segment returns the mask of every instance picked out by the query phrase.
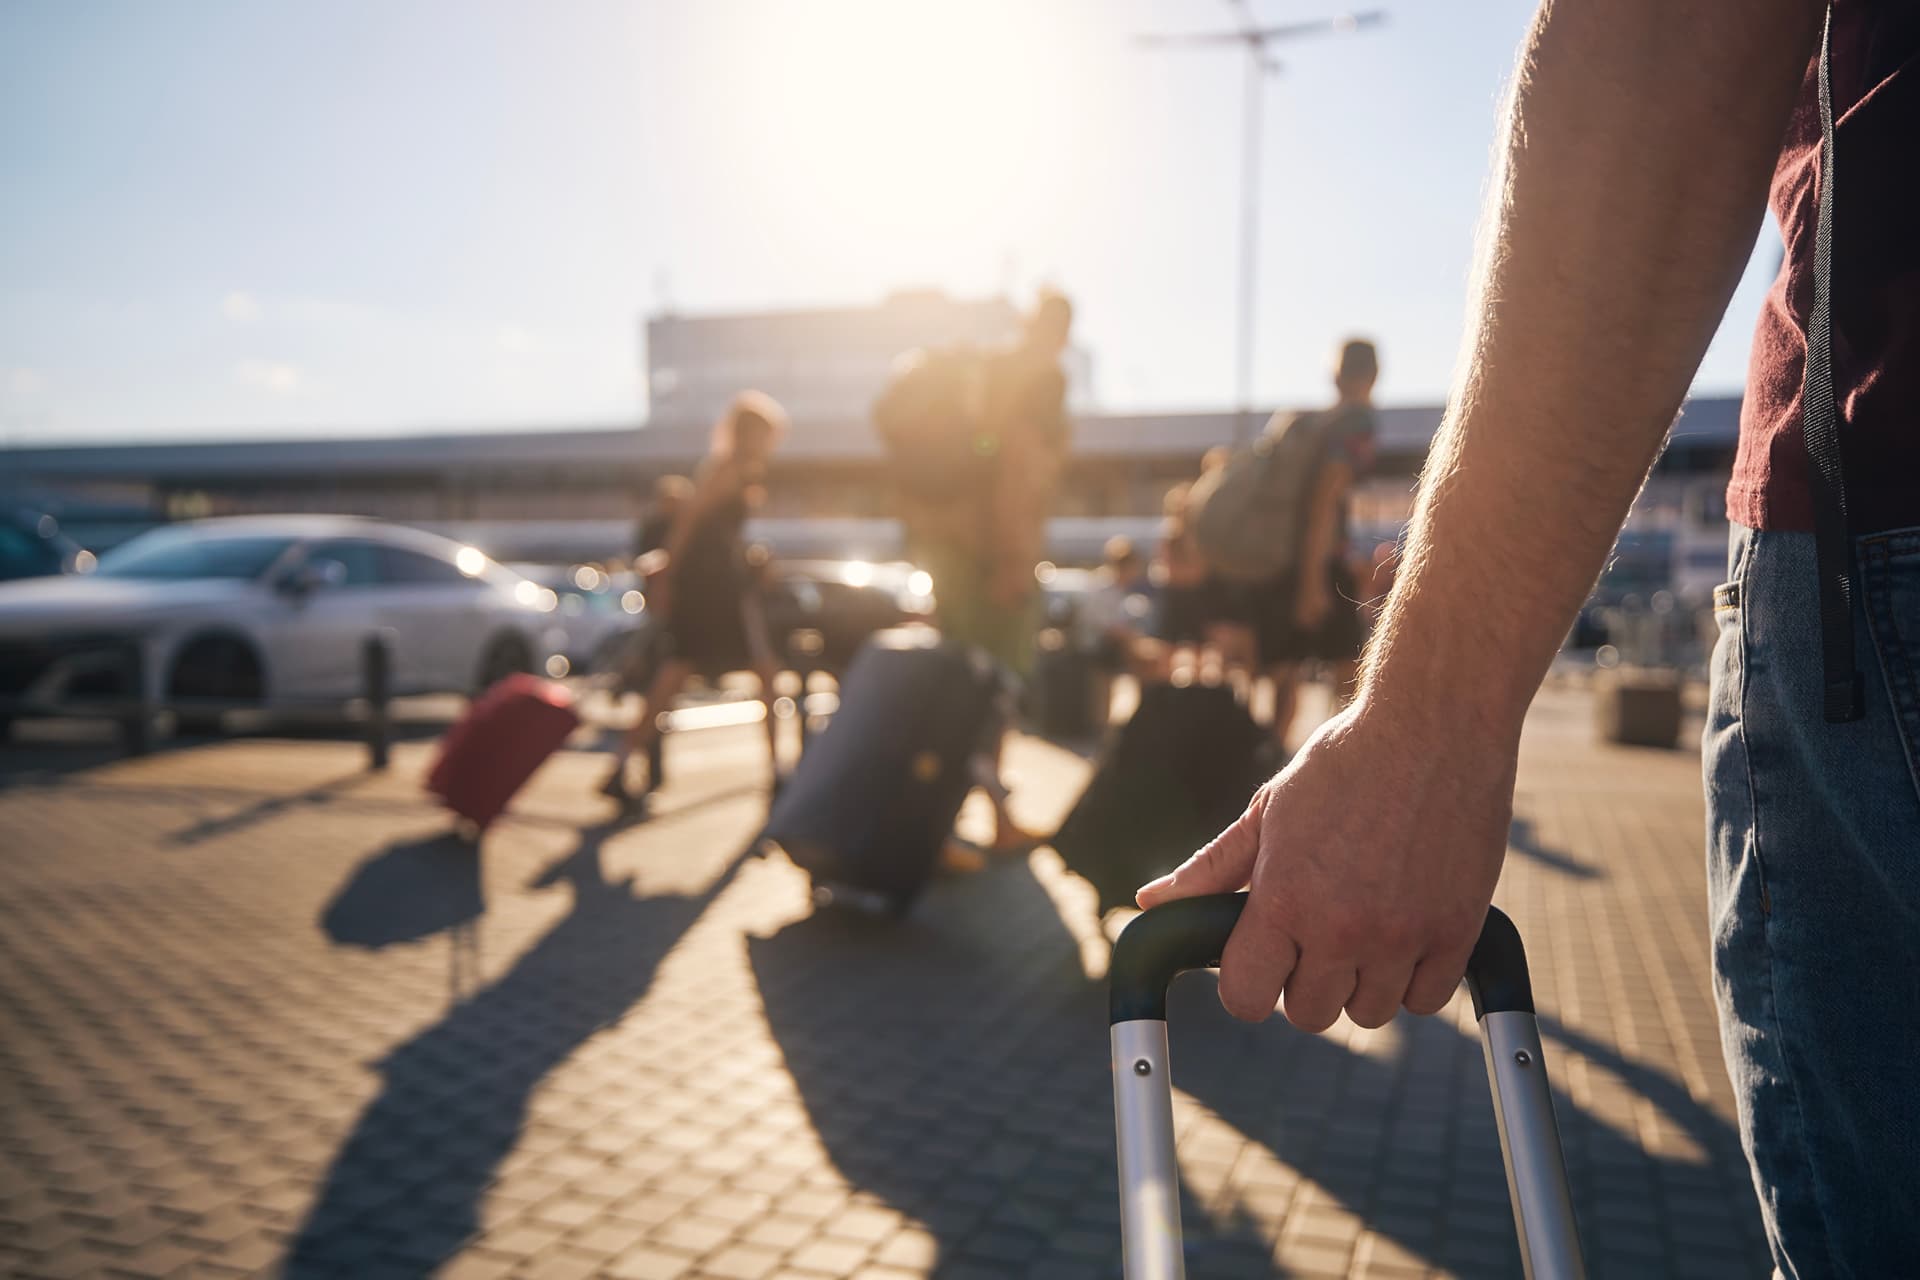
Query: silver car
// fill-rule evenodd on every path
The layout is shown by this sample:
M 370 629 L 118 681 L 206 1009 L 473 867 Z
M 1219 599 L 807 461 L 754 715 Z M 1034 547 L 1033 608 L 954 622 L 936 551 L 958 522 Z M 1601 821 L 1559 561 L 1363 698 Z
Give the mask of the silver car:
M 215 518 L 154 529 L 105 554 L 92 573 L 0 584 L 0 718 L 84 709 L 89 700 L 134 698 L 179 709 L 183 719 L 211 725 L 222 706 L 278 707 L 343 701 L 363 691 L 368 637 L 386 638 L 393 694 L 472 691 L 514 671 L 545 671 L 564 635 L 555 624 L 555 592 L 498 566 L 477 550 L 422 531 L 355 516 Z

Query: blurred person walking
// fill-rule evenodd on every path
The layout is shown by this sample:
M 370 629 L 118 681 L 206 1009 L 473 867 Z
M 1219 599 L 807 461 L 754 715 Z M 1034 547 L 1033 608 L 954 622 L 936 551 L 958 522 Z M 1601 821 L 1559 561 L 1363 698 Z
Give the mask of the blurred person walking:
M 693 498 L 694 483 L 685 476 L 671 474 L 660 476 L 648 490 L 634 532 L 630 564 L 639 581 L 643 597 L 652 592 L 657 578 L 663 577 L 668 560 L 668 545 L 679 514 Z M 614 691 L 616 698 L 645 693 L 670 648 L 665 628 L 647 619 L 625 648 Z M 665 782 L 663 743 L 660 734 L 654 734 L 647 742 L 648 786 L 655 789 Z
M 1508 844 L 1519 742 L 1528 706 L 1601 567 L 1695 376 L 1771 203 L 1787 252 L 1758 318 L 1731 484 L 1729 580 L 1720 587 L 1703 760 L 1714 991 L 1740 1126 L 1777 1277 L 1910 1275 L 1920 1252 L 1920 1095 L 1909 1079 L 1920 1045 L 1920 407 L 1920 164 L 1920 12 L 1912 3 L 1802 0 L 1558 0 L 1538 8 L 1506 106 L 1462 364 L 1421 484 L 1403 559 L 1352 705 L 1327 723 L 1216 840 L 1137 894 L 1140 905 L 1251 886 L 1251 897 L 1222 958 L 1219 998 L 1237 1017 L 1264 1019 L 1282 998 L 1290 1021 L 1320 1032 L 1344 1010 L 1358 1026 L 1380 1027 L 1399 1009 L 1435 1013 L 1452 998 L 1484 918 Z
M 1112 703 L 1113 683 L 1118 676 L 1137 673 L 1146 665 L 1141 651 L 1151 608 L 1152 584 L 1146 575 L 1144 562 L 1130 538 L 1115 535 L 1103 546 L 1103 564 L 1074 617 L 1074 648 L 1090 666 L 1094 728 L 1099 731 L 1107 729 Z
M 687 477 L 670 473 L 657 478 L 644 502 L 640 519 L 636 523 L 631 553 L 634 571 L 645 578 L 654 573 L 656 565 L 663 566 L 672 532 L 680 510 L 694 497 L 694 483 Z
M 1258 623 L 1261 599 L 1253 584 L 1228 578 L 1208 557 L 1196 530 L 1192 544 L 1205 566 L 1198 601 L 1204 656 L 1204 667 L 1236 682 L 1244 695 L 1248 677 L 1258 665 Z M 1235 459 L 1235 450 L 1219 444 L 1206 450 L 1201 459 L 1199 473 L 1188 493 L 1188 520 L 1190 525 L 1198 515 L 1208 493 L 1223 480 L 1223 474 Z
M 758 392 L 742 392 L 734 400 L 714 430 L 710 450 L 675 510 L 664 551 L 649 577 L 648 604 L 663 618 L 663 647 L 644 696 L 643 716 L 619 744 L 601 792 L 624 802 L 647 794 L 658 784 L 653 769 L 637 793 L 628 786 L 628 761 L 636 751 L 652 755 L 661 733 L 659 718 L 692 675 L 750 669 L 758 676 L 771 766 L 778 787 L 777 723 L 771 714 L 776 664 L 754 572 L 749 563 L 743 528 L 752 508 L 764 501 L 770 455 L 788 425 L 785 411 L 772 398 Z
M 1045 290 L 1025 321 L 1022 338 L 1011 348 L 978 356 L 966 351 L 917 353 L 875 406 L 875 423 L 892 455 L 909 555 L 933 580 L 937 624 L 945 637 L 983 651 L 1019 680 L 1032 666 L 1040 600 L 1034 571 L 1043 554 L 1046 522 L 1069 446 L 1066 378 L 1059 361 L 1069 342 L 1074 310 L 1065 295 Z M 1039 840 L 1012 819 L 998 764 L 1011 712 L 1000 717 L 978 763 L 978 781 L 994 803 L 993 848 L 1004 851 L 1029 847 Z
M 1324 414 L 1322 450 L 1304 513 L 1306 530 L 1301 553 L 1293 570 L 1255 589 L 1253 611 L 1259 665 L 1273 682 L 1273 728 L 1281 749 L 1296 711 L 1299 685 L 1305 663 L 1320 663 L 1328 669 L 1335 707 L 1344 706 L 1351 693 L 1368 631 L 1350 558 L 1351 492 L 1370 469 L 1375 456 L 1377 427 L 1372 398 L 1379 371 L 1377 350 L 1371 341 L 1352 339 L 1341 345 L 1333 371 L 1335 402 Z
M 1167 648 L 1169 666 L 1190 662 L 1205 642 L 1208 622 L 1207 591 L 1210 570 L 1193 533 L 1190 518 L 1191 482 L 1174 485 L 1165 495 L 1160 537 L 1154 553 L 1153 571 L 1160 599 L 1156 632 Z
M 1258 442 L 1223 465 L 1207 463 L 1189 498 L 1189 519 L 1200 555 L 1209 563 L 1206 587 L 1209 640 L 1231 672 L 1265 672 L 1273 682 L 1273 733 L 1281 750 L 1295 711 L 1301 667 L 1311 660 L 1332 665 L 1337 699 L 1351 681 L 1367 631 L 1355 599 L 1355 580 L 1347 559 L 1350 492 L 1371 462 L 1375 429 L 1371 394 L 1379 372 L 1373 343 L 1353 338 L 1342 345 L 1333 372 L 1335 403 L 1325 410 L 1275 415 Z
M 1131 539 L 1117 534 L 1103 545 L 1103 562 L 1074 619 L 1076 647 L 1095 656 L 1100 667 L 1114 675 L 1129 668 L 1133 643 L 1143 632 L 1149 607 L 1148 596 L 1153 586 L 1144 573 L 1144 564 Z

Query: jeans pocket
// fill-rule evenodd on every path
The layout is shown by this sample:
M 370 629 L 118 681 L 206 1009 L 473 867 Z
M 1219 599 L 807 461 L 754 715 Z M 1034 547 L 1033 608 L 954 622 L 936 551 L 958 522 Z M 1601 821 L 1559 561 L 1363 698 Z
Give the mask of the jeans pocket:
M 1709 658 L 1709 672 L 1712 690 L 1709 707 L 1708 731 L 1711 736 L 1717 723 L 1737 723 L 1740 714 L 1741 634 L 1740 582 L 1736 580 L 1716 586 L 1713 592 L 1714 642 Z
M 1709 698 L 1702 740 L 1703 780 L 1708 801 L 1708 887 L 1717 945 L 1732 945 L 1742 919 L 1763 920 L 1772 910 L 1755 833 L 1758 817 L 1747 747 L 1745 717 L 1746 639 L 1743 626 L 1745 579 L 1754 533 L 1737 532 L 1730 551 L 1729 580 L 1713 591 L 1715 637 L 1710 658 Z
M 1920 527 L 1863 537 L 1856 545 L 1863 609 L 1916 794 L 1920 796 Z

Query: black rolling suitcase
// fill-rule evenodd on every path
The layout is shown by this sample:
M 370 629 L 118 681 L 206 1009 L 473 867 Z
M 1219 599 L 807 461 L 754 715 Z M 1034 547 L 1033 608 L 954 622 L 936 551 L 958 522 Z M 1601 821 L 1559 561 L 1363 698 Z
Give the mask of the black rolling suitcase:
M 876 634 L 856 655 L 841 683 L 840 706 L 823 733 L 811 742 L 775 802 L 762 836 L 810 874 L 818 892 L 859 901 L 877 898 L 893 911 L 904 912 L 926 883 L 972 783 L 971 763 L 1000 707 L 1004 682 L 996 666 L 982 654 L 940 642 L 935 632 L 904 628 Z
M 1101 910 L 1131 904 L 1135 888 L 1171 869 L 1242 814 L 1252 794 L 1269 776 L 1268 735 L 1253 719 L 1228 685 L 1146 685 L 1137 710 L 1103 755 L 1090 782 L 1051 842 L 1069 868 L 1090 882 L 1099 894 Z
M 1097 692 L 1104 687 L 1094 656 L 1057 640 L 1049 645 L 1047 633 L 1043 633 L 1035 657 L 1028 702 L 1031 721 L 1041 736 L 1058 741 L 1076 741 L 1096 737 L 1105 727 L 1104 709 L 1097 705 Z
M 1216 967 L 1246 900 L 1243 893 L 1176 900 L 1131 920 L 1115 944 L 1110 969 L 1110 1034 L 1125 1280 L 1185 1280 L 1168 1053 L 1166 989 L 1183 970 Z M 1581 1280 L 1585 1273 L 1521 937 L 1508 916 L 1491 907 L 1465 976 L 1481 1033 L 1523 1268 L 1529 1280 Z

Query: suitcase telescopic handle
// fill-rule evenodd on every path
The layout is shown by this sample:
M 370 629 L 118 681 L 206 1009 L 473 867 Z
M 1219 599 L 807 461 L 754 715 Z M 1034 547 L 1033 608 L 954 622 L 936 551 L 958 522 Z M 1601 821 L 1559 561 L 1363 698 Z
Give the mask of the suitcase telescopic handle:
M 1167 1064 L 1166 991 L 1173 978 L 1188 970 L 1216 967 L 1245 906 L 1246 893 L 1182 899 L 1144 912 L 1127 925 L 1114 947 L 1110 969 L 1110 1022 L 1126 1280 L 1184 1280 L 1177 1172 L 1173 1144 L 1172 1089 Z M 1585 1274 L 1536 1019 L 1524 946 L 1511 918 L 1491 907 L 1464 975 L 1482 1037 L 1522 1261 L 1528 1280 L 1580 1280 Z
M 1110 1024 L 1139 1019 L 1165 1020 L 1166 989 L 1177 975 L 1193 969 L 1217 968 L 1228 940 L 1240 918 L 1248 896 L 1244 892 L 1184 898 L 1140 914 L 1124 929 L 1113 950 L 1110 968 Z M 1497 907 L 1491 907 L 1467 967 L 1465 978 L 1478 1019 L 1492 1012 L 1535 1012 L 1523 943 L 1510 918 Z

